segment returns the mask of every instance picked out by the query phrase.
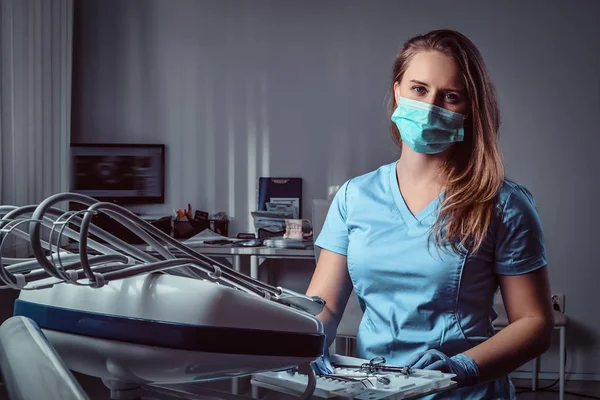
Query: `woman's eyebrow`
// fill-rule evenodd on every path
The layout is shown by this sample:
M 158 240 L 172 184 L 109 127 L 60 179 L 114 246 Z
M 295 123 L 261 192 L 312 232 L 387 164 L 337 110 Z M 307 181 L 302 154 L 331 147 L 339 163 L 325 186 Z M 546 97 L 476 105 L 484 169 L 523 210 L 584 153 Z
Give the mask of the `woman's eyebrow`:
M 466 91 L 465 90 L 464 88 L 442 88 L 441 91 L 448 92 L 458 92 L 462 94 Z M 430 85 L 424 82 L 412 79 L 411 78 L 410 82 L 418 84 L 424 86 L 429 87 Z
M 413 79 L 409 81 L 420 85 L 421 85 L 429 87 L 429 85 L 423 82 L 416 80 Z

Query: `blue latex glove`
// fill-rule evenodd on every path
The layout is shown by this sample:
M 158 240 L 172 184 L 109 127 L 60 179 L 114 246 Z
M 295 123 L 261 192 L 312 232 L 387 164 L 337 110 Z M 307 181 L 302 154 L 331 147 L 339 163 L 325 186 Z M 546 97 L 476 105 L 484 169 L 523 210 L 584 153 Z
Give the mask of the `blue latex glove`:
M 437 350 L 433 349 L 415 354 L 408 362 L 406 366 L 412 368 L 417 369 L 436 370 L 447 373 L 451 373 L 456 375 L 454 379 L 459 386 L 468 386 L 476 384 L 479 379 L 479 369 L 472 358 L 462 353 L 449 357 Z
M 317 360 L 310 364 L 311 365 L 316 375 L 318 376 L 326 374 L 334 374 L 334 369 L 331 364 L 329 352 L 329 348 L 325 344 L 324 355 Z
M 320 376 L 326 374 L 334 374 L 334 369 L 331 364 L 329 352 L 329 348 L 324 344 L 325 347 L 323 352 L 323 356 L 310 364 L 316 376 Z M 306 374 L 306 371 L 299 371 L 298 367 L 291 369 L 287 370 L 288 373 L 292 375 L 297 372 L 301 373 Z

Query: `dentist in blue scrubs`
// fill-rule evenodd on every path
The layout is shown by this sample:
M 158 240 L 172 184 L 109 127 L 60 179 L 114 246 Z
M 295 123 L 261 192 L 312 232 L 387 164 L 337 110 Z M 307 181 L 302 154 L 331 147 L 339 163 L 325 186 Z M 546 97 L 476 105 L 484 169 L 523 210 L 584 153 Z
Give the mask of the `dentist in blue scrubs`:
M 385 357 L 389 364 L 456 373 L 457 389 L 428 397 L 432 399 L 516 399 L 514 387 L 507 375 L 525 362 L 538 356 L 550 347 L 553 318 L 542 227 L 533 197 L 526 188 L 505 178 L 498 142 L 499 112 L 493 84 L 478 49 L 468 38 L 455 31 L 439 30 L 409 39 L 394 61 L 390 92 L 390 114 L 393 138 L 402 150 L 399 160 L 344 183 L 336 194 L 316 244 L 322 251 L 307 294 L 323 297 L 327 304 L 319 317 L 325 325 L 328 345 L 332 341 L 353 288 L 364 313 L 357 336 L 358 355 L 362 358 Z M 499 290 L 502 296 L 510 322 L 509 326 L 493 335 L 494 297 Z M 319 371 L 327 370 L 329 366 L 325 357 L 313 365 Z

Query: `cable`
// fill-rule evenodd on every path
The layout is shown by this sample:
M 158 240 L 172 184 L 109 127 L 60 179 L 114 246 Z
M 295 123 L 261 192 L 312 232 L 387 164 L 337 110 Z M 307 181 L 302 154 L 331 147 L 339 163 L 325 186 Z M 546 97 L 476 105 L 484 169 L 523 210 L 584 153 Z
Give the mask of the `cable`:
M 44 282 L 43 287 L 61 282 L 86 286 L 99 287 L 111 280 L 122 279 L 144 273 L 162 271 L 175 275 L 196 279 L 206 279 L 205 276 L 219 283 L 226 283 L 233 288 L 316 315 L 321 312 L 324 305 L 322 299 L 275 287 L 250 277 L 192 249 L 151 225 L 125 208 L 109 203 L 99 202 L 90 197 L 74 193 L 62 193 L 48 197 L 38 205 L 31 205 L 20 207 L 0 206 L 0 251 L 6 234 L 12 234 L 29 242 L 33 255 L 31 264 L 25 259 L 10 259 L 5 263 L 0 256 L 0 281 L 14 289 L 24 289 L 28 281 L 44 279 L 48 276 L 57 280 L 51 284 Z M 104 213 L 138 236 L 157 252 L 159 256 L 154 256 L 93 225 L 92 216 L 100 212 Z M 121 268 L 111 268 L 106 274 L 93 271 L 90 255 L 90 249 L 100 254 L 122 257 L 117 262 L 123 264 Z M 76 202 L 88 206 L 86 211 L 66 212 L 52 206 L 65 202 Z M 63 236 L 79 242 L 77 263 L 71 252 L 61 248 Z M 42 228 L 49 228 L 49 243 L 42 240 Z M 176 257 L 169 251 L 169 247 L 182 253 L 184 257 Z M 15 229 L 23 224 L 29 225 L 27 230 Z M 89 283 L 78 282 L 83 274 Z M 87 235 L 95 237 L 107 243 L 102 244 Z M 14 268 L 4 268 L 9 264 L 14 264 Z M 35 290 L 41 286 L 27 287 Z M 35 275 L 29 274 L 35 270 Z
M 551 389 L 557 384 L 560 382 L 560 377 L 553 382 L 547 386 L 538 388 L 536 388 L 536 391 L 546 391 Z M 532 392 L 534 391 L 530 388 L 522 387 L 517 387 L 514 389 L 520 389 L 522 390 L 517 393 L 523 393 Z M 566 368 L 567 360 L 568 353 L 565 347 L 565 358 L 564 365 Z
M 308 377 L 308 381 L 307 386 L 304 392 L 299 396 L 299 400 L 307 400 L 311 398 L 316 388 L 316 377 L 313 369 L 311 365 L 309 363 L 307 370 Z
M 567 391 L 566 391 L 563 393 L 581 397 L 593 399 L 600 399 L 600 397 L 579 393 Z M 559 392 L 556 390 L 548 390 L 551 392 Z
M 547 386 L 538 389 L 541 390 L 548 390 L 550 389 L 560 382 L 560 378 L 559 378 L 554 381 L 554 382 Z M 568 353 L 566 347 L 565 348 L 564 353 L 565 351 L 565 356 L 564 367 L 566 367 L 567 363 Z
M 32 259 L 37 259 L 41 266 L 48 271 L 48 267 L 52 272 L 48 272 L 52 275 L 54 265 L 47 259 L 40 261 L 38 254 L 43 258 L 46 257 L 43 249 L 50 250 L 51 244 L 40 239 L 38 234 L 37 240 L 30 235 L 20 230 L 13 230 L 12 234 L 30 243 L 33 252 L 36 256 Z M 36 205 L 30 205 L 12 209 L 0 221 L 0 227 L 4 227 L 12 221 L 17 220 L 24 215 L 33 213 L 40 207 Z M 28 219 L 34 223 L 34 230 L 40 230 L 39 224 L 40 222 L 47 228 L 52 228 L 55 221 L 42 214 L 49 214 L 55 216 L 63 216 L 64 212 L 56 208 L 47 206 L 41 214 L 42 219 L 38 220 L 29 217 Z M 90 239 L 89 247 L 95 250 L 108 254 L 119 254 L 105 246 Z M 80 234 L 70 229 L 66 229 L 65 235 L 71 239 L 78 240 Z M 93 226 L 92 234 L 96 229 L 105 232 Z M 80 223 L 80 219 L 75 220 Z M 32 228 L 30 223 L 30 233 Z M 99 233 L 97 236 L 102 237 Z
M 569 394 L 572 396 L 584 397 L 587 399 L 600 399 L 600 397 L 587 394 L 580 393 L 570 392 L 565 391 L 565 394 Z M 549 392 L 553 392 L 557 393 L 559 391 L 553 390 L 548 390 Z
M 21 225 L 31 222 L 38 222 L 33 220 L 27 219 L 16 219 L 8 222 L 2 229 L 2 233 L 6 234 L 0 243 L 0 280 L 2 280 L 6 286 L 16 290 L 33 290 L 29 288 L 25 288 L 26 281 L 21 273 L 16 275 L 10 272 L 5 268 L 3 264 L 1 255 L 3 251 L 3 247 L 5 243 L 5 238 L 14 231 Z
M 600 399 L 600 397 L 586 394 L 568 391 L 565 390 L 564 393 L 567 394 L 580 397 L 594 399 Z M 555 389 L 539 389 L 535 391 L 535 393 L 540 392 L 559 393 L 559 390 Z M 530 392 L 534 392 L 531 389 L 518 392 L 516 393 L 518 394 Z

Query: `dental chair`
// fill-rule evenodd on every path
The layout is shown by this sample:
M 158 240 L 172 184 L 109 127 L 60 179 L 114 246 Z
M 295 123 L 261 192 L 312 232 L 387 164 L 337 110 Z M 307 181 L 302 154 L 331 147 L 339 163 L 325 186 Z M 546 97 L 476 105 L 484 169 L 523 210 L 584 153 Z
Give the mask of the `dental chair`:
M 37 325 L 68 369 L 102 379 L 113 399 L 136 398 L 147 387 L 247 376 L 260 371 L 284 370 L 313 361 L 321 356 L 324 337 L 323 326 L 315 316 L 323 307 L 322 300 L 268 285 L 244 275 L 187 247 L 125 209 L 110 203 L 102 203 L 86 196 L 66 193 L 52 196 L 38 205 L 20 207 L 0 205 L 0 275 L 1 287 L 20 290 L 13 314 Z M 158 256 L 142 251 L 147 247 L 128 244 L 94 225 L 91 217 L 101 212 L 134 233 L 155 250 Z M 31 246 L 33 258 L 4 257 L 2 249 L 7 236 L 19 238 Z M 85 206 L 82 210 L 65 212 L 56 207 L 67 202 L 77 202 Z M 66 238 L 74 242 L 76 250 L 66 244 Z
M 5 388 L 10 399 L 82 400 L 89 398 L 85 393 L 35 322 L 28 318 L 18 316 L 7 319 L 0 327 L 0 368 Z M 0 393 L 0 398 L 4 397 Z

